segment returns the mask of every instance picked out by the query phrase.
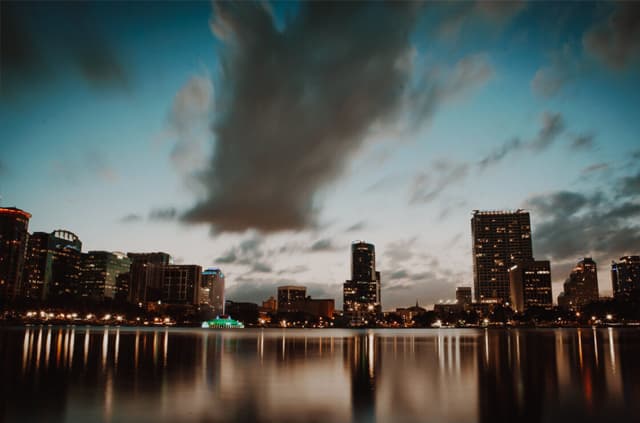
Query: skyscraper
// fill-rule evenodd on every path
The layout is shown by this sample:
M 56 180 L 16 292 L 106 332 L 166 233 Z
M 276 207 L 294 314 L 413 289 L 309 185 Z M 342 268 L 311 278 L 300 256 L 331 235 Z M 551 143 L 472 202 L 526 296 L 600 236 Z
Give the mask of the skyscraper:
M 115 299 L 117 291 L 117 280 L 119 275 L 130 271 L 131 260 L 124 253 L 103 251 L 91 251 L 82 255 L 80 291 L 82 296 L 91 298 L 95 300 L 111 299 Z
M 508 270 L 520 261 L 533 261 L 531 234 L 530 216 L 528 212 L 520 209 L 515 211 L 474 211 L 471 221 L 473 248 L 473 265 L 475 300 L 481 302 L 505 302 L 510 300 L 510 287 Z
M 625 256 L 620 258 L 619 262 L 612 262 L 611 267 L 611 277 L 614 296 L 621 297 L 640 295 L 640 256 Z
M 12 300 L 21 295 L 24 266 L 28 237 L 28 225 L 31 214 L 17 208 L 12 207 L 8 208 L 0 207 L 0 305 Z
M 583 260 L 579 261 L 570 274 L 564 284 L 564 292 L 559 295 L 558 300 L 558 305 L 573 310 L 578 309 L 592 301 L 596 301 L 599 297 L 598 289 L 597 268 L 595 261 L 589 257 L 585 257 Z
M 162 293 L 162 276 L 163 266 L 168 265 L 170 260 L 170 255 L 163 252 L 139 253 L 130 253 L 126 256 L 132 260 L 130 270 L 129 291 L 128 296 L 130 302 L 134 304 L 160 301 Z
M 551 308 L 553 303 L 552 296 L 552 285 L 549 261 L 523 261 L 515 265 L 509 269 L 510 285 L 510 295 L 512 308 L 518 312 L 523 312 L 532 307 Z
M 197 305 L 199 298 L 199 292 L 201 284 L 202 270 L 201 266 L 195 265 L 166 265 L 162 267 L 162 297 L 161 301 L 168 304 L 187 305 Z
M 40 232 L 33 233 L 29 239 L 26 258 L 24 284 L 25 296 L 39 301 L 50 297 L 69 296 L 74 296 L 78 295 L 80 271 L 82 243 L 75 233 L 65 230 L 59 229 L 50 233 Z
M 214 314 L 221 316 L 225 314 L 225 297 L 224 293 L 225 285 L 225 277 L 223 272 L 218 268 L 211 268 L 205 270 L 202 274 L 200 294 L 200 304 L 206 304 L 210 306 Z
M 381 312 L 381 279 L 380 272 L 376 271 L 375 262 L 375 249 L 374 245 L 361 241 L 354 241 L 351 245 L 351 279 L 345 281 L 343 288 L 343 310 L 346 315 L 356 319 L 361 318 L 365 318 L 369 315 Z

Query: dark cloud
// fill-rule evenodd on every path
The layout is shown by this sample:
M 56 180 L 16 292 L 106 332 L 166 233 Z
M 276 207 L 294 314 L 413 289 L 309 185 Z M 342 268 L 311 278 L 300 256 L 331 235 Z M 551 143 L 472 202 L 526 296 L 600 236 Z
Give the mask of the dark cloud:
M 0 7 L 0 63 L 2 63 L 2 78 L 0 82 L 0 95 L 17 95 L 21 89 L 32 88 L 33 84 L 54 81 L 58 76 L 60 65 L 67 65 L 75 69 L 82 78 L 94 87 L 126 89 L 128 81 L 126 68 L 114 48 L 99 31 L 98 14 L 92 13 L 92 5 L 80 2 L 70 3 L 42 2 L 1 2 Z
M 532 139 L 528 141 L 523 141 L 518 138 L 511 139 L 496 149 L 480 160 L 477 164 L 481 170 L 498 163 L 503 160 L 506 156 L 517 151 L 528 150 L 535 152 L 540 152 L 549 148 L 552 144 L 565 129 L 565 123 L 561 113 L 544 112 L 541 117 L 541 126 L 536 136 Z
M 242 231 L 252 227 L 264 232 L 304 229 L 313 226 L 319 207 L 314 194 L 341 175 L 350 158 L 361 146 L 371 127 L 396 121 L 400 111 L 413 110 L 412 122 L 424 121 L 442 101 L 450 99 L 485 81 L 491 75 L 491 67 L 482 55 L 466 58 L 437 75 L 421 70 L 422 78 L 415 77 L 411 59 L 416 50 L 410 45 L 410 36 L 422 5 L 415 2 L 303 2 L 298 13 L 282 28 L 277 28 L 269 12 L 259 4 L 246 2 L 215 3 L 212 29 L 220 41 L 221 74 L 216 89 L 215 151 L 208 168 L 199 176 L 206 193 L 184 217 L 185 221 L 207 223 L 223 231 Z
M 595 163 L 584 168 L 581 171 L 582 174 L 585 175 L 600 171 L 607 170 L 609 167 L 608 163 L 602 162 L 598 163 Z
M 366 226 L 367 226 L 365 221 L 359 221 L 350 226 L 346 228 L 346 232 L 355 232 L 360 231 L 366 228 Z
M 244 239 L 236 245 L 232 246 L 221 255 L 220 257 L 216 258 L 215 263 L 228 264 L 232 263 L 249 267 L 250 271 L 256 271 L 260 272 L 271 271 L 271 267 L 267 270 L 268 265 L 266 265 L 262 259 L 267 255 L 263 248 L 264 237 L 256 234 L 251 234 L 250 236 Z
M 602 195 L 595 195 L 590 197 L 580 193 L 568 191 L 560 191 L 545 195 L 540 195 L 532 197 L 525 202 L 525 208 L 535 210 L 537 215 L 545 217 L 558 215 L 567 218 L 582 210 L 586 205 L 596 206 L 602 202 Z
M 130 223 L 139 222 L 143 220 L 143 217 L 138 214 L 131 213 L 133 214 L 128 214 L 120 218 L 119 221 L 123 223 Z
M 298 265 L 294 266 L 279 270 L 277 273 L 280 275 L 295 274 L 307 272 L 310 268 L 308 266 L 304 265 Z
M 255 262 L 257 263 L 254 263 L 251 269 L 252 272 L 264 273 L 268 273 L 272 272 L 272 270 L 271 266 L 265 263 L 259 262 Z
M 311 245 L 310 250 L 314 252 L 325 251 L 330 251 L 335 250 L 335 248 L 332 243 L 332 239 L 324 238 L 326 239 L 321 239 L 316 241 Z
M 409 275 L 407 271 L 403 269 L 402 269 L 391 272 L 388 278 L 391 281 L 398 279 L 404 279 L 408 277 Z
M 168 208 L 160 208 L 152 209 L 149 213 L 149 217 L 148 215 L 149 220 L 156 221 L 166 221 L 175 219 L 178 213 L 175 208 L 170 207 Z
M 598 192 L 588 194 L 566 191 L 534 196 L 525 202 L 525 207 L 532 209 L 534 215 L 542 221 L 533 225 L 533 237 L 535 241 L 535 250 L 558 261 L 574 260 L 578 257 L 589 256 L 609 260 L 630 253 L 637 253 L 640 243 L 640 205 L 637 201 L 637 194 L 640 187 L 640 173 L 634 186 L 634 176 L 621 178 L 613 183 L 616 193 L 608 195 Z
M 622 69 L 636 62 L 640 54 L 640 3 L 634 2 L 616 2 L 614 10 L 605 22 L 597 24 L 586 32 L 583 37 L 583 43 L 585 50 L 600 60 L 608 66 L 615 69 Z
M 437 24 L 435 27 L 435 33 L 444 39 L 453 40 L 457 39 L 465 26 L 470 26 L 478 22 L 490 24 L 492 28 L 499 27 L 504 24 L 515 16 L 525 8 L 527 2 L 521 1 L 482 1 L 472 1 L 444 3 L 434 2 L 429 4 L 429 8 L 437 19 Z
M 427 203 L 431 202 L 437 198 L 445 189 L 467 177 L 469 169 L 469 163 L 456 163 L 446 160 L 437 160 L 430 166 L 428 171 L 423 171 L 414 176 L 413 182 L 410 187 L 409 204 Z
M 221 256 L 215 259 L 214 264 L 220 263 L 221 264 L 227 264 L 234 263 L 237 261 L 237 257 L 234 251 L 227 251 Z
M 577 150 L 588 150 L 593 148 L 595 144 L 594 140 L 595 136 L 592 134 L 581 134 L 583 135 L 578 135 L 574 137 L 570 145 L 572 149 Z
M 634 175 L 628 176 L 621 178 L 620 182 L 618 186 L 619 195 L 622 197 L 628 197 L 637 198 L 640 194 L 640 171 Z

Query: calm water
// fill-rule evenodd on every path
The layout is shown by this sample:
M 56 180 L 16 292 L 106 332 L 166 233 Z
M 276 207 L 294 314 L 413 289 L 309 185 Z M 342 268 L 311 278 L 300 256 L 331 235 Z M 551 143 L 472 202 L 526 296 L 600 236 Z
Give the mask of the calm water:
M 640 422 L 640 330 L 625 329 L 451 330 L 265 330 L 207 331 L 198 329 L 76 328 L 38 327 L 0 329 L 1 396 L 0 421 L 41 422 L 147 421 L 152 422 L 398 422 L 595 421 Z

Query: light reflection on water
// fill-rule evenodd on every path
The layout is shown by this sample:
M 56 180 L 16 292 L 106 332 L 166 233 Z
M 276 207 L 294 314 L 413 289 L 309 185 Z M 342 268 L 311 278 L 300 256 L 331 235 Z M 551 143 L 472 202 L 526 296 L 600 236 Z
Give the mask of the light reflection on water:
M 563 420 L 631 422 L 640 414 L 640 331 L 628 329 L 440 330 L 219 330 L 32 326 L 0 329 L 0 358 L 2 362 L 2 403 L 0 421 L 84 421 L 341 422 L 498 422 L 505 421 L 548 422 Z

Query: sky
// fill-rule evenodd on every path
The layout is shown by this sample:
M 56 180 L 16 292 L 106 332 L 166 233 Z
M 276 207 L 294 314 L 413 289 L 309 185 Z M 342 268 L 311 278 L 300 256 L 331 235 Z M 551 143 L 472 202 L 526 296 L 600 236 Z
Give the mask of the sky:
M 228 2 L 5 2 L 0 3 L 0 205 L 18 207 L 32 213 L 30 231 L 72 230 L 83 241 L 83 249 L 131 252 L 166 251 L 179 263 L 221 267 L 226 273 L 228 300 L 259 302 L 275 294 L 277 285 L 302 283 L 313 297 L 332 297 L 341 308 L 343 282 L 350 276 L 350 244 L 354 239 L 375 243 L 378 269 L 382 274 L 382 303 L 385 310 L 418 302 L 423 306 L 455 297 L 455 286 L 472 286 L 471 211 L 527 208 L 531 213 L 534 258 L 551 261 L 554 302 L 572 267 L 583 257 L 592 256 L 598 262 L 600 295 L 611 295 L 610 261 L 627 254 L 640 254 L 640 4 L 611 2 L 360 2 L 354 3 Z

